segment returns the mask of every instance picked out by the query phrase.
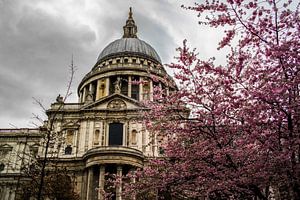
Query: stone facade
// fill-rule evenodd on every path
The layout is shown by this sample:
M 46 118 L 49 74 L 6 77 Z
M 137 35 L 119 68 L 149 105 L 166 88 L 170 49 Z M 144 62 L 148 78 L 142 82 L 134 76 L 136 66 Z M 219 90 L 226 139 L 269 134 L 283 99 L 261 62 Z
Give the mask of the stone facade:
M 0 129 L 0 200 L 11 200 L 15 199 L 15 189 L 23 182 L 24 178 L 20 172 L 23 165 L 24 165 L 32 159 L 39 153 L 40 141 L 42 137 L 40 133 L 39 129 Z
M 98 189 L 105 189 L 105 173 L 114 173 L 121 175 L 138 168 L 142 168 L 148 157 L 159 156 L 157 138 L 146 130 L 142 122 L 141 111 L 148 109 L 140 103 L 145 100 L 153 100 L 153 89 L 158 86 L 165 90 L 166 95 L 177 88 L 171 78 L 166 72 L 156 51 L 149 44 L 137 38 L 137 29 L 130 10 L 129 16 L 124 27 L 124 34 L 122 38 L 112 42 L 101 52 L 97 61 L 93 68 L 82 80 L 78 87 L 79 103 L 64 103 L 60 96 L 46 112 L 49 118 L 48 122 L 53 122 L 53 132 L 59 133 L 64 142 L 54 142 L 49 150 L 48 156 L 61 166 L 67 168 L 72 177 L 76 192 L 80 195 L 80 199 L 85 200 L 103 199 Z M 0 170 L 0 199 L 10 200 L 15 199 L 15 190 L 20 182 L 20 170 L 25 161 L 29 162 L 26 156 L 36 154 L 43 155 L 45 149 L 40 147 L 43 137 L 41 129 L 1 129 L 0 134 L 0 153 L 1 157 Z M 121 199 L 121 187 L 115 189 L 115 199 Z

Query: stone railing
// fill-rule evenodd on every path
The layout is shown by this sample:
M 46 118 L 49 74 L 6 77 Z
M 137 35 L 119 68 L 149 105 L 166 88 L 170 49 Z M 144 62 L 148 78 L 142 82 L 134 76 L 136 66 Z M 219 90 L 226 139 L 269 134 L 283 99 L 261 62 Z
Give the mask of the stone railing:
M 0 129 L 0 133 L 39 133 L 39 129 L 25 128 L 22 128 L 18 129 Z
M 144 157 L 143 153 L 139 150 L 132 148 L 124 146 L 105 146 L 101 147 L 97 147 L 89 150 L 83 155 L 83 159 L 86 160 L 86 165 L 88 166 L 100 164 L 114 163 L 121 164 L 136 165 L 134 166 L 142 167 L 143 163 Z
M 132 70 L 143 70 L 146 72 L 151 72 L 161 76 L 163 76 L 167 73 L 166 72 L 163 68 L 163 67 L 158 68 L 141 64 L 133 64 L 121 66 L 118 64 L 112 64 L 112 65 L 101 67 L 96 68 L 85 75 L 82 81 L 82 82 L 89 78 L 90 77 L 97 74 L 107 72 L 105 71 L 122 70 L 127 70 L 125 69 Z
M 76 110 L 81 109 L 79 108 L 83 105 L 79 103 L 67 103 L 63 104 L 59 103 L 53 103 L 51 106 L 51 110 L 58 110 L 56 111 L 63 110 Z

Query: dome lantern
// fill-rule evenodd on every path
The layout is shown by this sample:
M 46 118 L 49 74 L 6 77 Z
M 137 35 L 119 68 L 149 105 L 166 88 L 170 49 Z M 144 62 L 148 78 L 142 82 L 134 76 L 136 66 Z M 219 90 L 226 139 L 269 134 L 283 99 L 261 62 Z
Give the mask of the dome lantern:
M 119 57 L 120 55 L 124 55 L 139 56 L 147 58 L 145 59 L 150 59 L 155 62 L 161 64 L 162 62 L 159 56 L 153 47 L 144 41 L 138 38 L 137 35 L 137 27 L 133 18 L 132 8 L 130 7 L 128 18 L 126 22 L 125 26 L 123 26 L 123 30 L 124 32 L 123 37 L 114 41 L 109 44 L 103 49 L 98 57 L 97 62 L 95 65 L 95 68 L 101 62 L 105 60 L 110 59 L 114 57 Z
M 135 25 L 135 21 L 133 20 L 132 13 L 133 15 L 132 10 L 132 8 L 130 7 L 129 15 L 127 21 L 126 20 L 126 24 L 123 28 L 124 32 L 123 38 L 137 38 L 137 26 Z

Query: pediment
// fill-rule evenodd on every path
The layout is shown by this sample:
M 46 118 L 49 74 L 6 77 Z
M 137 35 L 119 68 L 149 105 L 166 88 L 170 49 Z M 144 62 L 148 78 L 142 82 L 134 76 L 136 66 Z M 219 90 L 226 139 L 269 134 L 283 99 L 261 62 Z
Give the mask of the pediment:
M 39 148 L 40 145 L 36 143 L 32 145 L 31 144 L 29 148 L 31 149 L 32 148 Z
M 71 129 L 75 129 L 79 127 L 81 125 L 77 122 L 72 121 L 68 121 L 62 125 L 62 127 Z
M 141 106 L 139 102 L 124 95 L 120 94 L 113 94 L 109 96 L 108 96 L 98 100 L 98 101 L 91 103 L 87 105 L 82 108 L 84 110 L 112 110 L 116 111 L 125 110 L 130 110 L 141 109 L 145 108 Z
M 7 144 L 2 145 L 0 147 L 0 151 L 10 151 L 14 148 L 13 147 Z

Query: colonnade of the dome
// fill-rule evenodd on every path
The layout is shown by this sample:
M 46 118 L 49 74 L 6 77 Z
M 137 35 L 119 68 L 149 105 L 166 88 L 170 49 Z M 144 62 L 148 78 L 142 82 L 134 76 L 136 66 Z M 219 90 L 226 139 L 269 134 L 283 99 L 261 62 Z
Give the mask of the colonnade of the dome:
M 94 67 L 92 71 L 88 73 L 81 83 L 78 90 L 80 103 L 89 103 L 94 102 L 102 98 L 115 93 L 120 93 L 138 101 L 149 100 L 153 100 L 153 87 L 160 87 L 165 89 L 167 95 L 170 89 L 165 85 L 164 80 L 167 75 L 161 64 L 152 61 L 148 59 L 129 56 L 127 57 L 116 57 L 103 61 Z M 153 81 L 153 77 L 156 77 L 157 81 Z M 174 90 L 174 85 L 170 88 Z

